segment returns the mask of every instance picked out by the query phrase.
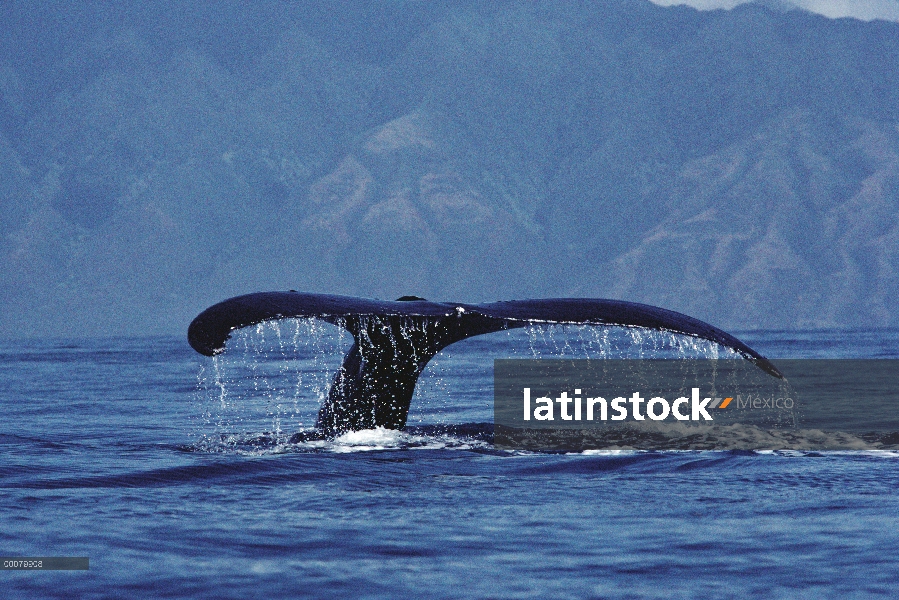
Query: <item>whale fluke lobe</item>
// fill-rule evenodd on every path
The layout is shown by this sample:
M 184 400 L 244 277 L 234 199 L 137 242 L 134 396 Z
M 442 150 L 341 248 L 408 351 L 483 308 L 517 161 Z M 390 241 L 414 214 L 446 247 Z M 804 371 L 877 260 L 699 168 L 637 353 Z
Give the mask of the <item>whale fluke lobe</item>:
M 231 298 L 208 308 L 195 318 L 188 328 L 188 342 L 197 352 L 209 356 L 222 352 L 233 330 L 267 321 L 285 318 L 314 317 L 345 328 L 353 335 L 354 341 L 334 379 L 327 399 L 319 411 L 317 427 L 327 434 L 379 427 L 398 429 L 404 427 L 417 378 L 433 356 L 450 344 L 472 336 L 528 326 L 533 323 L 590 324 L 648 328 L 699 337 L 733 349 L 772 376 L 783 378 L 782 374 L 763 356 L 723 330 L 683 314 L 649 305 L 607 299 L 542 299 L 473 304 L 431 302 L 415 296 L 404 296 L 396 301 L 381 301 L 342 296 L 290 292 L 255 293 Z

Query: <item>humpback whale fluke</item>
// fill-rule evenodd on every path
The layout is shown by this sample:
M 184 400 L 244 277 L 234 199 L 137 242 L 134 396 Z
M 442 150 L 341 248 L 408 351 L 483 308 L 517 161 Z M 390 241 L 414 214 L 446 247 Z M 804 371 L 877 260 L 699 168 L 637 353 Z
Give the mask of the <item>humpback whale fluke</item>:
M 782 374 L 763 356 L 731 335 L 707 323 L 680 313 L 648 305 L 608 299 L 542 299 L 473 304 L 431 302 L 416 296 L 404 296 L 396 301 L 381 301 L 342 296 L 290 292 L 255 293 L 231 298 L 208 308 L 195 318 L 188 328 L 188 342 L 197 352 L 209 356 L 222 352 L 233 330 L 270 320 L 299 317 L 315 317 L 345 328 L 353 335 L 354 341 L 335 377 L 327 399 L 319 411 L 317 427 L 327 434 L 378 427 L 401 429 L 405 424 L 416 381 L 430 359 L 446 346 L 472 336 L 523 327 L 533 323 L 587 324 L 640 327 L 689 335 L 709 340 L 734 350 L 772 376 L 783 378 Z

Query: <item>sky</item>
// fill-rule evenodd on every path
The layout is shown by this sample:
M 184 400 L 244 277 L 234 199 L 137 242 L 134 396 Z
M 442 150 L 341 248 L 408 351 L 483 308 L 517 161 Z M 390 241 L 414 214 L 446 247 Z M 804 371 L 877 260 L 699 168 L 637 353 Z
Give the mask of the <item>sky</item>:
M 867 21 L 877 19 L 899 22 L 899 0 L 783 0 L 775 3 L 790 5 L 832 18 L 851 17 Z M 650 0 L 656 4 L 664 6 L 677 5 L 688 5 L 703 10 L 709 10 L 721 8 L 729 9 L 741 4 L 747 3 L 754 0 Z

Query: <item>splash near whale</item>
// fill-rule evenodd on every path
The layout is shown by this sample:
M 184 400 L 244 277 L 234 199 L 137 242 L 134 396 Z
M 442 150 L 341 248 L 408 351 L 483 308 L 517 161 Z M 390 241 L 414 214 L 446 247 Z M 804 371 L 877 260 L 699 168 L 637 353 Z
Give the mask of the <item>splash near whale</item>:
M 537 299 L 475 304 L 433 302 L 414 296 L 404 296 L 394 302 L 290 291 L 256 293 L 234 297 L 209 307 L 195 318 L 188 328 L 188 342 L 200 355 L 213 356 L 222 352 L 233 330 L 277 319 L 313 317 L 344 328 L 352 334 L 354 341 L 334 379 L 327 397 L 320 409 L 316 428 L 327 435 L 374 428 L 403 429 L 417 380 L 431 358 L 450 344 L 473 336 L 525 327 L 535 323 L 558 324 L 583 324 L 647 328 L 702 338 L 732 349 L 772 376 L 782 378 L 781 372 L 763 356 L 733 336 L 707 323 L 680 313 L 648 305 L 609 299 Z

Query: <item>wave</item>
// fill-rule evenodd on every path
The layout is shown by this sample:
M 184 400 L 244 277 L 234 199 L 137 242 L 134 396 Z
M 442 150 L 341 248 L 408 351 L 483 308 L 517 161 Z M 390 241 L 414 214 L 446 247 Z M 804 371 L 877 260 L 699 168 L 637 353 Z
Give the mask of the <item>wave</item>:
M 398 450 L 421 449 L 433 450 L 448 449 L 489 451 L 493 446 L 493 423 L 471 423 L 471 424 L 410 426 L 402 430 L 379 428 L 348 432 L 338 436 L 327 436 L 316 430 L 305 430 L 288 437 L 281 434 L 269 433 L 220 434 L 216 437 L 205 436 L 195 444 L 184 448 L 189 451 L 256 455 L 327 452 L 339 453 L 364 452 L 379 450 Z
M 651 450 L 660 451 L 679 450 L 744 450 L 755 451 L 778 450 L 817 451 L 875 450 L 899 450 L 899 432 L 869 432 L 863 433 L 793 428 L 775 429 L 740 423 L 725 425 L 677 424 L 644 422 L 598 429 L 515 429 L 498 425 L 494 442 L 498 448 L 523 448 L 541 451 L 581 452 L 591 450 Z
M 402 431 L 381 428 L 351 432 L 330 439 L 307 430 L 286 440 L 268 433 L 205 439 L 194 445 L 170 448 L 192 455 L 185 464 L 113 473 L 72 476 L 71 470 L 12 467 L 0 473 L 0 488 L 12 487 L 38 490 L 116 488 L 149 488 L 179 486 L 280 486 L 285 484 L 326 482 L 338 477 L 345 481 L 370 482 L 372 469 L 377 469 L 383 478 L 399 477 L 406 483 L 411 472 L 416 476 L 482 473 L 536 475 L 566 473 L 593 474 L 608 471 L 635 470 L 645 473 L 666 473 L 699 468 L 722 468 L 765 469 L 763 461 L 772 458 L 830 457 L 841 460 L 899 459 L 899 446 L 846 433 L 805 430 L 774 432 L 754 431 L 754 427 L 720 426 L 660 438 L 658 432 L 640 431 L 609 433 L 602 447 L 561 447 L 540 451 L 502 448 L 495 443 L 496 431 L 492 423 L 408 427 Z M 474 472 L 467 457 L 477 460 L 477 455 L 499 457 L 500 461 L 480 462 Z M 501 460 L 505 458 L 530 458 L 524 462 Z
M 222 434 L 217 437 L 205 437 L 185 450 L 195 452 L 259 455 L 320 452 L 343 453 L 396 450 L 467 450 L 504 453 L 528 452 L 547 453 L 642 451 L 899 451 L 899 432 L 868 432 L 864 433 L 793 428 L 773 429 L 744 424 L 716 425 L 663 424 L 648 422 L 601 429 L 569 430 L 513 429 L 486 423 L 410 426 L 402 430 L 379 428 L 350 432 L 334 437 L 328 437 L 315 430 L 301 431 L 291 436 L 269 433 Z

